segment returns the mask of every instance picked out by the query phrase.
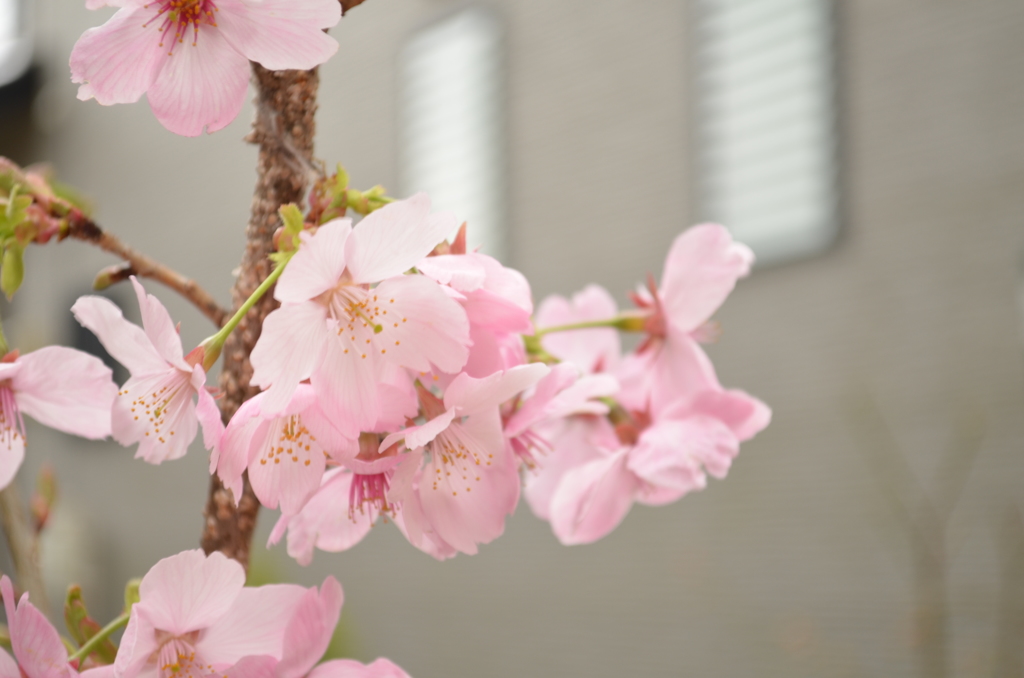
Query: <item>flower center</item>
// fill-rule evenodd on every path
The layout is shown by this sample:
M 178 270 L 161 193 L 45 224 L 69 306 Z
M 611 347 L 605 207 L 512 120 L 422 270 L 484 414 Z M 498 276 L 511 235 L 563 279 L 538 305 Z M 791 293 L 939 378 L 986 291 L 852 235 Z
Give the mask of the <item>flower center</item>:
M 389 309 L 396 299 L 379 297 L 375 291 L 349 281 L 344 276 L 337 286 L 321 295 L 318 300 L 328 308 L 328 316 L 336 325 L 336 333 L 343 345 L 345 355 L 365 359 L 374 354 L 386 355 L 393 338 L 381 336 L 386 330 L 398 327 L 409 320 L 401 317 L 393 310 L 389 316 Z M 401 340 L 393 340 L 393 346 L 401 346 Z
M 159 678 L 196 678 L 214 675 L 220 675 L 208 664 L 204 665 L 190 642 L 180 637 L 172 637 L 161 646 L 157 654 L 156 662 Z
M 375 509 L 382 514 L 393 512 L 394 507 L 389 504 L 386 497 L 389 486 L 389 482 L 385 473 L 375 474 L 354 474 L 350 489 L 350 496 L 349 517 L 353 520 L 357 511 L 361 514 L 365 514 L 368 504 L 371 511 Z
M 193 47 L 197 44 L 200 24 L 216 27 L 215 12 L 219 11 L 213 0 L 156 0 L 144 5 L 144 9 L 156 6 L 158 12 L 142 26 L 146 28 L 162 17 L 164 18 L 160 26 L 161 39 L 159 43 L 161 47 L 170 40 L 170 48 L 168 54 L 172 56 L 175 43 L 184 43 L 186 37 L 191 30 Z M 173 30 L 173 38 L 169 37 Z
M 142 394 L 133 396 L 130 407 L 130 412 L 136 422 L 145 417 L 145 437 L 154 437 L 161 443 L 167 443 L 168 438 L 175 435 L 174 424 L 192 396 L 192 389 L 187 387 L 189 383 L 189 375 L 179 370 L 174 369 L 147 384 L 141 381 L 131 391 Z M 129 396 L 129 388 L 124 388 L 118 393 L 119 397 Z
M 472 483 L 481 481 L 478 467 L 492 465 L 493 453 L 484 455 L 464 445 L 451 427 L 440 433 L 429 445 L 432 457 L 431 464 L 433 473 L 429 479 L 434 490 L 445 489 L 450 490 L 453 496 L 457 496 L 460 491 L 472 492 Z
M 260 460 L 260 464 L 280 464 L 283 460 L 310 466 L 312 454 L 325 454 L 316 442 L 316 437 L 312 435 L 302 422 L 300 415 L 291 415 L 286 417 L 280 417 L 275 420 L 274 428 L 268 437 L 269 445 L 265 448 Z
M 0 384 L 0 444 L 6 445 L 9 450 L 17 439 L 25 440 L 25 429 L 24 422 L 14 397 L 9 379 Z

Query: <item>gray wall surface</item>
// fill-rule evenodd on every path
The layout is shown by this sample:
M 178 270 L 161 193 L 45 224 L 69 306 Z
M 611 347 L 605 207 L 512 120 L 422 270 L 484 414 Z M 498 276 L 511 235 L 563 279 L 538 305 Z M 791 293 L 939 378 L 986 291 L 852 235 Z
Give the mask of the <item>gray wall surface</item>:
M 724 337 L 709 349 L 724 384 L 749 390 L 774 408 L 773 424 L 744 448 L 727 479 L 664 509 L 636 506 L 619 529 L 596 545 L 565 548 L 521 505 L 501 538 L 474 556 L 436 564 L 384 524 L 348 554 L 319 554 L 307 570 L 290 564 L 282 548 L 258 555 L 261 567 L 310 585 L 333 573 L 347 591 L 344 619 L 358 659 L 387 655 L 416 676 L 934 676 L 939 625 L 945 618 L 949 641 L 946 676 L 1020 676 L 1024 670 L 1024 301 L 1024 5 L 1016 1 L 840 0 L 838 14 L 844 223 L 840 240 L 824 255 L 753 272 L 718 314 Z M 599 281 L 620 298 L 649 272 L 659 273 L 667 246 L 696 213 L 690 23 L 693 7 L 677 0 L 490 0 L 506 29 L 509 262 L 529 276 L 537 299 Z M 178 138 L 162 129 L 144 103 L 106 108 L 76 101 L 65 61 L 80 32 L 106 17 L 62 0 L 37 0 L 42 89 L 29 116 L 0 131 L 0 153 L 53 164 L 61 178 L 94 197 L 101 224 L 188 274 L 226 303 L 250 201 L 255 151 L 240 141 L 252 117 L 249 107 L 227 130 L 199 139 Z M 154 469 L 113 443 L 83 443 L 33 425 L 22 483 L 27 487 L 43 460 L 56 464 L 63 496 L 45 554 L 55 592 L 75 578 L 105 614 L 116 612 L 124 579 L 143 574 L 157 559 L 197 545 L 207 484 L 206 453 L 196 444 L 187 459 Z M 323 69 L 317 155 L 346 164 L 356 186 L 397 186 L 397 57 L 412 32 L 458 5 L 440 0 L 368 0 L 333 29 L 342 49 Z M 73 338 L 68 307 L 110 257 L 71 242 L 30 251 L 26 284 L 8 313 L 14 341 L 24 350 Z M 147 284 L 181 321 L 186 349 L 213 331 L 204 318 L 155 284 Z M 276 516 L 263 512 L 260 530 L 265 536 Z

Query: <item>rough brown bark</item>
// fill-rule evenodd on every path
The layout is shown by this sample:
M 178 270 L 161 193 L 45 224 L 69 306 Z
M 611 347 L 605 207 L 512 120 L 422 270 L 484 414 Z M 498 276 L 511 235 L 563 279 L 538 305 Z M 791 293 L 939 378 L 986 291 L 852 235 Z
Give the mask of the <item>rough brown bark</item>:
M 256 116 L 252 132 L 247 140 L 259 146 L 256 183 L 247 232 L 247 243 L 232 296 L 236 310 L 272 270 L 268 256 L 273 250 L 273 234 L 280 225 L 278 210 L 281 205 L 291 202 L 302 204 L 307 192 L 309 175 L 316 169 L 313 158 L 314 118 L 318 80 L 318 71 L 269 71 L 253 63 L 253 80 L 256 87 Z M 243 495 L 237 509 L 230 493 L 214 474 L 211 481 L 201 545 L 206 553 L 219 551 L 248 567 L 250 546 L 259 506 L 246 477 Z M 226 423 L 243 402 L 260 391 L 250 384 L 252 369 L 249 358 L 265 318 L 278 305 L 269 292 L 257 303 L 227 340 L 222 354 L 223 366 L 220 378 L 222 419 Z

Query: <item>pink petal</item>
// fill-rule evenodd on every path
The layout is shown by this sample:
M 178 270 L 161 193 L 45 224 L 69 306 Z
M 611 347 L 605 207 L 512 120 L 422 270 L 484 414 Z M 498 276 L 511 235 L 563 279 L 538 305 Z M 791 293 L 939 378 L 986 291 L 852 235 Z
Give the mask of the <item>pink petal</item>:
M 479 289 L 483 286 L 486 278 L 486 271 L 482 264 L 475 256 L 467 255 L 441 255 L 426 257 L 417 263 L 416 267 L 421 273 L 442 284 L 447 285 L 461 292 L 466 293 Z
M 706 390 L 696 396 L 691 406 L 692 411 L 714 417 L 725 423 L 733 432 L 739 441 L 746 441 L 768 426 L 771 419 L 771 409 L 760 400 L 740 390 Z
M 280 660 L 284 654 L 284 644 L 285 632 L 290 619 L 295 613 L 307 590 L 301 586 L 290 584 L 275 584 L 256 588 L 250 587 L 241 588 L 227 609 L 213 621 L 196 644 L 197 653 L 202 654 L 205 660 L 213 664 L 233 664 L 246 655 L 265 655 Z
M 435 366 L 442 371 L 452 373 L 462 368 L 468 356 L 469 334 L 469 323 L 465 312 L 460 305 L 445 294 L 437 283 L 424 276 L 410 275 L 385 280 L 372 291 L 385 312 L 377 318 L 381 321 L 382 331 L 372 337 L 375 350 L 384 351 L 387 361 L 421 372 L 429 372 Z
M 387 436 L 382 440 L 380 449 L 385 450 L 403 439 L 407 449 L 414 450 L 421 448 L 430 442 L 450 425 L 456 414 L 455 409 L 450 409 L 421 425 L 411 426 Z
M 225 486 L 232 491 L 236 505 L 240 501 L 243 487 L 242 475 L 248 465 L 251 442 L 254 436 L 264 437 L 269 425 L 260 412 L 260 394 L 242 404 L 233 416 L 227 426 L 219 444 L 216 465 L 218 475 Z
M 484 378 L 496 372 L 500 372 L 527 363 L 522 337 L 517 333 L 497 332 L 485 327 L 471 324 L 470 337 L 472 344 L 468 359 L 462 369 L 468 375 L 477 378 Z
M 249 59 L 259 63 L 269 70 L 311 69 L 325 62 L 336 53 L 339 44 L 322 30 L 337 24 L 341 15 L 339 3 L 334 0 L 223 0 L 218 3 L 218 25 L 232 45 Z
M 224 433 L 224 426 L 220 411 L 215 401 L 204 386 L 197 387 L 198 401 L 196 409 L 196 416 L 203 429 L 204 446 L 209 450 L 215 449 Z M 198 381 L 205 382 L 205 374 L 202 370 L 201 365 L 195 365 L 193 373 L 193 386 Z M 201 380 L 197 375 L 197 373 L 202 375 Z
M 250 71 L 249 61 L 229 45 L 220 30 L 203 25 L 194 45 L 189 34 L 182 43 L 176 44 L 170 56 L 148 90 L 147 97 L 151 107 L 158 120 L 169 130 L 180 135 L 193 137 L 200 135 L 205 127 L 211 133 L 223 128 L 235 119 L 243 106 L 248 87 Z
M 105 25 L 89 29 L 79 38 L 72 51 L 70 61 L 73 83 L 89 83 L 80 87 L 78 95 L 80 99 L 95 98 L 102 105 L 135 102 L 149 89 L 167 58 L 167 48 L 160 45 L 160 20 L 154 21 L 147 27 L 142 27 L 156 12 L 134 5 L 121 8 Z
M 561 432 L 550 437 L 551 450 L 547 455 L 538 456 L 536 469 L 527 473 L 523 493 L 534 514 L 543 520 L 550 520 L 552 503 L 556 492 L 565 474 L 590 462 L 606 458 L 618 445 L 614 432 L 606 419 L 588 419 L 578 418 L 569 421 Z M 615 446 L 610 449 L 600 443 L 609 437 Z
M 133 376 L 162 372 L 168 369 L 167 361 L 163 359 L 143 330 L 143 329 L 125 320 L 120 309 L 109 300 L 94 296 L 83 296 L 78 299 L 71 309 L 78 322 L 95 334 L 101 343 L 114 359 L 126 367 Z
M 379 356 L 374 349 L 350 340 L 349 335 L 345 334 L 327 342 L 321 364 L 311 377 L 311 382 L 325 410 L 338 412 L 339 418 L 335 423 L 344 434 L 351 437 L 357 437 L 359 430 L 369 430 L 379 418 L 381 410 L 377 385 L 381 369 Z
M 7 487 L 15 477 L 24 459 L 25 453 L 25 440 L 16 429 L 11 428 L 0 431 L 0 489 Z
M 138 676 L 154 653 L 158 651 L 160 646 L 157 637 L 158 632 L 145 617 L 145 612 L 137 605 L 132 608 L 129 620 L 121 639 L 115 661 L 115 676 Z
M 4 649 L 0 648 L 0 678 L 21 678 L 21 673 L 15 661 Z
M 324 581 L 319 592 L 314 588 L 306 592 L 288 624 L 285 634 L 284 655 L 276 673 L 279 678 L 304 678 L 321 658 L 327 649 L 339 618 L 344 598 L 341 586 L 334 578 L 329 576 Z
M 533 333 L 533 326 L 530 316 L 530 312 L 514 302 L 486 289 L 482 289 L 467 293 L 465 300 L 462 304 L 471 323 L 475 326 L 484 327 L 497 332 L 511 332 L 523 334 Z
M 309 674 L 308 678 L 410 678 L 406 672 L 385 658 L 380 658 L 368 665 L 364 665 L 354 660 L 332 660 L 318 666 Z
M 464 374 L 457 376 L 445 391 L 444 401 L 446 408 L 455 409 L 460 416 L 488 410 L 497 407 L 540 381 L 551 370 L 546 365 L 535 363 L 511 368 L 502 373 L 496 373 L 482 379 L 475 379 Z
M 74 674 L 68 665 L 68 653 L 56 630 L 43 614 L 28 601 L 28 594 L 23 595 L 15 611 L 13 587 L 9 578 L 5 575 L 0 580 L 0 590 L 2 590 L 13 651 L 18 663 L 27 676 L 31 678 L 69 678 Z
M 132 275 L 131 280 L 137 296 L 143 323 L 143 328 L 150 341 L 164 360 L 168 363 L 182 370 L 188 370 L 192 369 L 183 361 L 183 351 L 180 337 L 174 323 L 165 307 L 155 296 L 148 294 L 136 278 Z
M 327 327 L 327 309 L 318 303 L 297 304 L 286 304 L 270 313 L 264 321 L 260 336 L 251 356 L 254 373 L 250 381 L 267 391 L 261 405 L 266 414 L 276 414 L 286 407 L 299 383 L 309 378 L 322 357 L 325 345 L 333 334 Z
M 715 468 L 727 470 L 729 462 L 738 453 L 739 443 L 724 424 L 709 417 L 692 417 L 684 420 L 659 422 L 644 431 L 635 447 L 630 453 L 627 464 L 630 471 L 648 483 L 673 490 L 676 495 L 665 500 L 674 501 L 690 491 L 704 489 L 707 480 L 701 467 L 703 461 L 708 460 Z
M 514 437 L 525 431 L 528 427 L 545 417 L 546 409 L 557 394 L 574 384 L 579 376 L 579 370 L 576 366 L 569 364 L 557 364 L 537 383 L 534 392 L 524 401 L 522 405 L 508 420 L 504 428 L 506 437 Z
M 350 218 L 333 220 L 319 227 L 315 234 L 310 235 L 306 230 L 300 234 L 301 244 L 276 283 L 274 297 L 283 303 L 299 303 L 313 299 L 338 284 L 346 265 L 345 244 L 352 230 Z
M 570 470 L 565 474 L 552 500 L 551 511 L 551 523 L 554 533 L 561 543 L 568 545 L 591 543 L 607 535 L 621 522 L 631 507 L 638 483 L 635 477 L 626 467 L 628 449 L 623 449 L 609 456 Z
M 146 617 L 155 628 L 177 635 L 208 627 L 226 614 L 239 596 L 245 581 L 245 574 L 241 565 L 218 552 L 205 556 L 201 550 L 189 550 L 161 560 L 149 570 L 140 585 L 140 601 L 137 606 L 145 611 Z
M 227 678 L 276 678 L 275 670 L 278 664 L 278 660 L 272 657 L 265 655 L 250 655 L 244 657 L 227 669 L 217 672 Z
M 546 350 L 559 359 L 574 363 L 587 373 L 602 371 L 614 371 L 618 365 L 621 348 L 618 332 L 610 327 L 550 333 L 542 338 L 542 344 Z M 537 314 L 536 324 L 540 329 L 588 321 L 610 319 L 618 314 L 617 305 L 609 293 L 599 285 L 590 285 L 573 296 L 571 301 L 558 295 L 547 297 L 541 304 Z
M 17 361 L 21 368 L 11 381 L 18 406 L 23 413 L 52 428 L 91 439 L 103 438 L 111 434 L 110 422 L 111 409 L 118 390 L 112 379 L 112 372 L 98 358 L 73 349 L 57 346 L 49 346 L 22 356 Z
M 719 308 L 734 287 L 737 280 L 748 275 L 754 258 L 750 249 L 743 244 L 734 242 L 727 229 L 717 224 L 702 224 L 691 228 L 676 238 L 666 259 L 661 286 L 662 301 L 668 321 L 680 331 L 687 332 L 695 330 Z
M 430 199 L 423 193 L 418 193 L 410 198 L 392 203 L 373 212 L 356 225 L 347 245 L 348 269 L 356 283 L 373 283 L 389 278 L 401 275 L 426 256 L 429 252 L 459 225 L 451 213 L 430 214 Z

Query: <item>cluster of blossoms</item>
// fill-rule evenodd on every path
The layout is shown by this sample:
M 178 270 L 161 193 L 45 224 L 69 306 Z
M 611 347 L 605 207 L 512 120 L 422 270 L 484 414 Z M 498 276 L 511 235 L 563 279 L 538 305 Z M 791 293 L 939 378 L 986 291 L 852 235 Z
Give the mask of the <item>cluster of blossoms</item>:
M 763 403 L 741 391 L 723 389 L 699 342 L 715 335 L 709 318 L 752 264 L 752 254 L 718 225 L 700 225 L 678 236 L 669 253 L 660 287 L 652 281 L 634 294 L 638 309 L 621 314 L 607 291 L 592 285 L 572 298 L 550 297 L 535 314 L 526 278 L 482 253 L 465 251 L 463 230 L 453 244 L 443 240 L 458 224 L 452 214 L 430 214 L 430 200 L 422 194 L 378 209 L 356 224 L 344 217 L 304 230 L 273 291 L 281 306 L 267 317 L 252 355 L 253 379 L 264 391 L 241 406 L 225 429 L 205 384 L 209 342 L 185 356 L 173 323 L 163 306 L 135 281 L 144 328 L 128 323 L 112 303 L 96 296 L 79 299 L 72 312 L 133 375 L 117 394 L 113 408 L 113 436 L 124 444 L 139 444 L 137 455 L 155 464 L 182 456 L 202 424 L 212 472 L 240 499 L 245 471 L 261 504 L 282 510 L 270 542 L 288 535 L 288 553 L 307 564 L 316 548 L 337 552 L 358 543 L 377 520 L 390 519 L 416 547 L 439 559 L 470 553 L 499 536 L 518 502 L 524 478 L 526 498 L 535 514 L 549 522 L 563 544 L 591 543 L 612 531 L 634 503 L 665 504 L 706 485 L 706 474 L 724 477 L 741 444 L 766 426 L 771 413 Z M 642 331 L 647 337 L 635 352 L 622 356 L 618 330 Z
M 331 576 L 317 589 L 288 584 L 245 587 L 243 566 L 217 552 L 207 556 L 198 550 L 185 552 L 159 561 L 140 582 L 113 665 L 92 666 L 92 646 L 71 657 L 57 630 L 24 594 L 16 606 L 12 583 L 6 575 L 0 581 L 14 659 L 0 647 L 0 678 L 172 678 L 409 678 L 403 670 L 384 658 L 367 665 L 351 660 L 333 660 L 317 665 L 327 648 L 340 615 L 343 599 L 341 585 Z
M 592 543 L 614 530 L 635 503 L 663 505 L 726 475 L 740 445 L 768 425 L 771 410 L 753 396 L 723 387 L 701 345 L 718 333 L 710 318 L 751 266 L 754 255 L 717 224 L 698 225 L 675 238 L 659 284 L 652 278 L 632 295 L 636 308 L 621 312 L 609 292 L 592 285 L 569 299 L 554 295 L 535 308 L 530 287 L 522 274 L 465 245 L 465 230 L 450 213 L 434 214 L 425 194 L 394 202 L 379 190 L 329 195 L 323 182 L 314 190 L 307 224 L 295 205 L 282 208 L 276 268 L 218 333 L 186 354 L 168 310 L 133 277 L 143 326 L 126 321 L 117 305 L 101 297 L 80 297 L 71 311 L 132 375 L 119 389 L 101 360 L 70 349 L 52 346 L 23 356 L 0 342 L 0 491 L 11 482 L 25 455 L 23 413 L 59 430 L 94 439 L 111 436 L 153 465 L 183 457 L 201 428 L 211 470 L 239 501 L 247 478 L 260 504 L 282 512 L 269 540 L 273 545 L 287 536 L 287 553 L 306 565 L 317 550 L 342 551 L 359 542 L 377 522 L 393 522 L 414 547 L 440 560 L 470 553 L 499 536 L 522 495 L 563 544 Z M 73 655 L 42 613 L 23 596 L 17 605 L 11 580 L 0 579 L 14 659 L 0 648 L 0 678 L 187 678 L 408 678 L 404 671 L 383 658 L 367 666 L 347 659 L 318 664 L 340 615 L 343 590 L 332 576 L 317 590 L 286 584 L 245 589 L 243 567 L 221 554 L 190 551 L 162 560 L 143 578 L 124 615 L 103 630 L 90 629 Z M 326 61 L 338 47 L 323 31 L 337 23 L 341 10 L 338 0 L 86 0 L 89 8 L 117 7 L 110 21 L 83 34 L 71 55 L 72 80 L 81 84 L 79 96 L 105 105 L 137 101 L 144 93 L 162 125 L 190 137 L 224 127 L 238 114 L 245 97 L 251 60 L 270 70 L 310 69 Z M 1 289 L 9 296 L 21 284 L 23 247 L 67 236 L 69 207 L 30 172 L 22 176 L 28 195 L 0 172 Z M 263 391 L 241 405 L 225 426 L 207 378 L 230 332 L 270 288 L 280 305 L 266 317 L 251 357 L 252 382 Z M 643 333 L 638 348 L 623 355 L 619 331 Z M 113 629 L 127 624 L 119 648 L 99 651 Z M 365 216 L 357 222 L 344 215 L 349 207 Z

